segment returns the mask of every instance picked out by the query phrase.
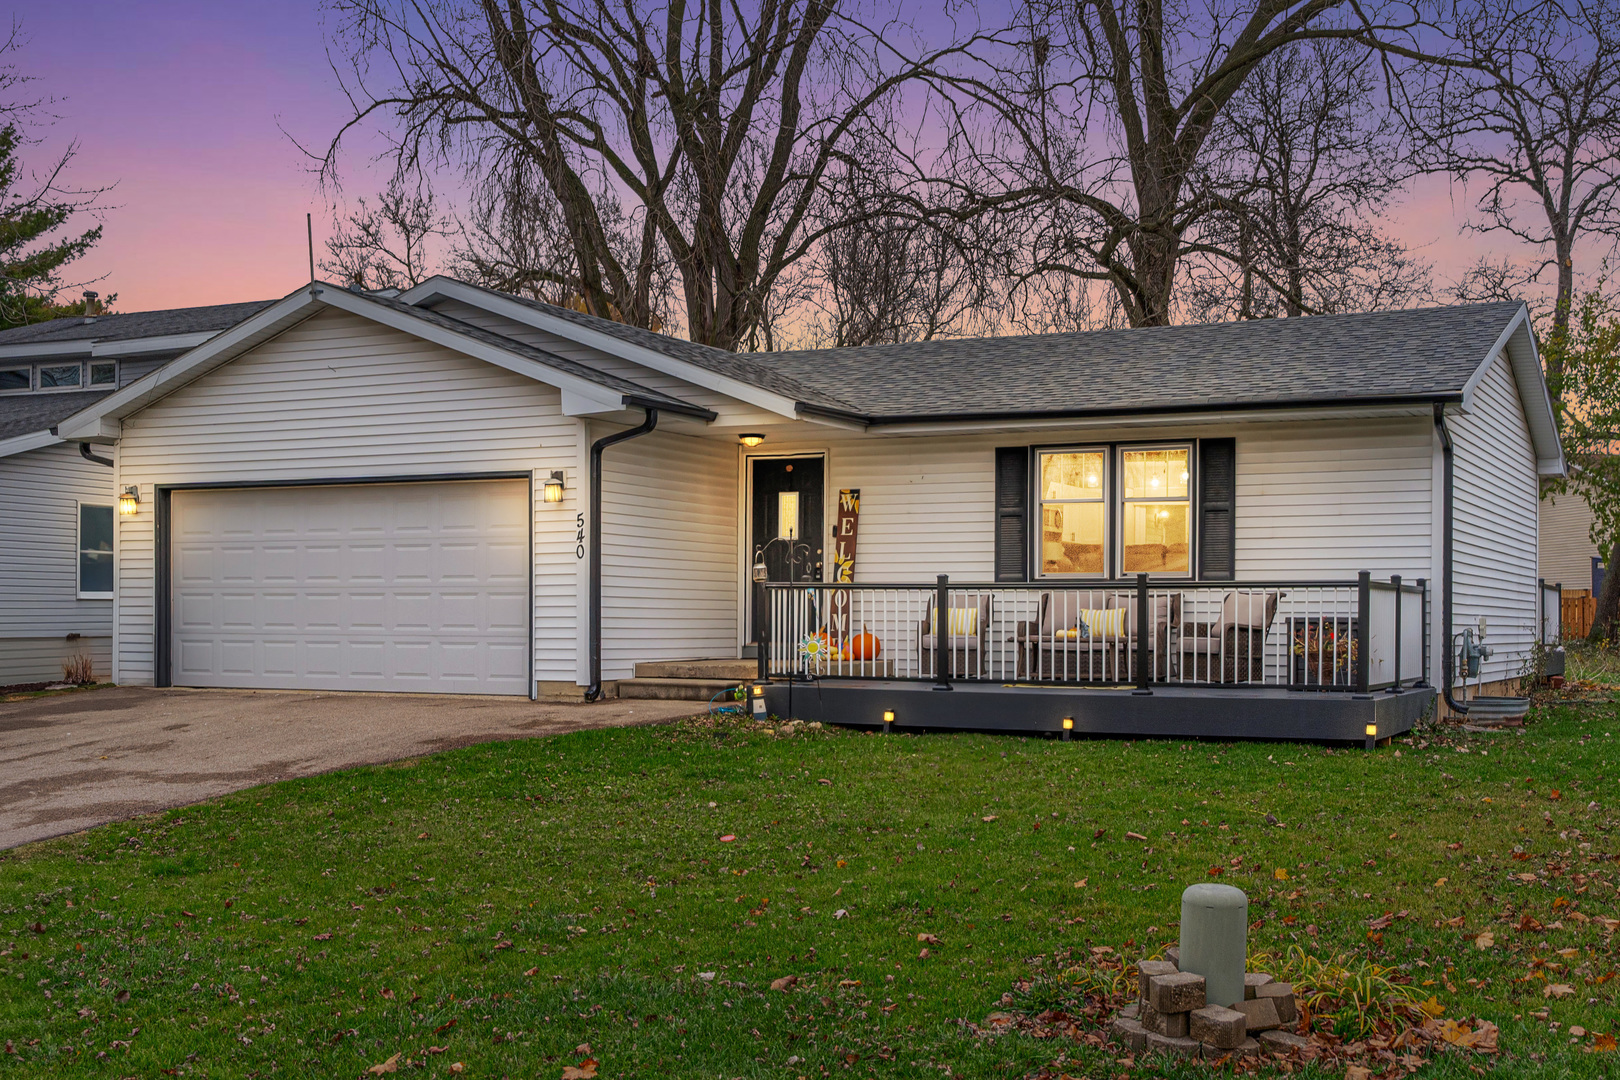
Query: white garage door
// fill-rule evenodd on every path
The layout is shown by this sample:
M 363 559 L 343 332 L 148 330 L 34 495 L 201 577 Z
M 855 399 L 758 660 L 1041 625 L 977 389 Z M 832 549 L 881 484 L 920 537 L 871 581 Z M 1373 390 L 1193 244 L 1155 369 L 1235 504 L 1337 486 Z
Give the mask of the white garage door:
M 172 681 L 181 686 L 529 694 L 529 494 L 525 481 L 503 480 L 176 491 L 171 503 Z

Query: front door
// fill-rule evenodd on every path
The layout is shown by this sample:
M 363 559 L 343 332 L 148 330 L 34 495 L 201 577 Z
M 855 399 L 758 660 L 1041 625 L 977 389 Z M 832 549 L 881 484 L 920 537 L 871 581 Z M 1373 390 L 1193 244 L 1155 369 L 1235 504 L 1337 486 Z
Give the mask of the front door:
M 752 496 L 749 568 L 763 561 L 767 580 L 773 582 L 809 582 L 822 580 L 825 551 L 823 492 L 824 464 L 822 457 L 756 459 L 752 460 Z

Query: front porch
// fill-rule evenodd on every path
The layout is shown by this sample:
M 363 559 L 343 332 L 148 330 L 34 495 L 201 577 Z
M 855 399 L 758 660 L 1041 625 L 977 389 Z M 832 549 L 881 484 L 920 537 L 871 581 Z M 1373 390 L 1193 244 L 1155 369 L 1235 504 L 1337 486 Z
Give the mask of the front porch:
M 848 725 L 915 729 L 977 729 L 1066 734 L 1371 742 L 1409 731 L 1436 697 L 1428 672 L 1429 595 L 1426 581 L 1374 580 L 1365 572 L 1352 581 L 1260 581 L 1170 584 L 1138 579 L 1068 585 L 954 584 L 941 575 L 933 585 L 763 584 L 759 591 L 759 676 L 766 710 L 778 715 Z M 942 634 L 936 612 L 948 612 Z

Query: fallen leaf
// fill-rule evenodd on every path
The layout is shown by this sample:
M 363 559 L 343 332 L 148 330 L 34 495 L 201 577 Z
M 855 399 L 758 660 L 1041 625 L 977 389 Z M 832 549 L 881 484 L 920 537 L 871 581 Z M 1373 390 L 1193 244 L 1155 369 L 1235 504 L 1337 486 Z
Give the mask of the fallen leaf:
M 313 940 L 316 941 L 325 941 L 330 940 L 333 936 L 330 932 L 314 935 Z
M 450 1072 L 454 1074 L 460 1074 L 466 1071 L 465 1063 L 458 1061 L 453 1063 L 448 1067 Z
M 785 992 L 798 984 L 799 978 L 797 975 L 789 975 L 773 980 L 770 986 L 771 990 Z
M 1575 1024 L 1568 1029 L 1568 1033 L 1572 1036 L 1578 1038 L 1584 1037 L 1587 1033 L 1585 1028 Z
M 1617 1039 L 1613 1033 L 1596 1035 L 1592 1045 L 1587 1049 L 1591 1052 L 1617 1052 Z
M 862 986 L 861 980 L 844 979 L 839 982 L 838 986 L 841 988 L 850 988 Z
M 833 783 L 830 779 L 821 778 L 823 779 L 818 779 L 817 783 L 820 785 L 824 785 L 829 786 Z
M 1289 873 L 1285 868 L 1277 867 L 1274 872 L 1274 878 L 1277 880 L 1289 880 Z
M 848 913 L 846 909 L 839 908 L 833 914 L 833 916 L 837 921 L 847 917 Z
M 1474 940 L 1475 947 L 1480 950 L 1488 950 L 1494 946 L 1494 934 L 1488 931 L 1478 935 Z
M 920 933 L 916 936 L 918 941 L 931 946 L 940 946 L 941 942 L 938 937 L 930 933 Z
M 524 972 L 524 976 L 530 977 L 537 975 L 539 971 L 538 967 L 532 967 Z
M 561 1080 L 593 1080 L 597 1075 L 597 1067 L 599 1063 L 595 1059 L 587 1058 L 575 1066 L 566 1066 L 562 1068 Z
M 1433 887 L 1437 888 L 1442 887 L 1448 882 L 1448 877 L 1442 876 L 1436 880 Z
M 926 947 L 920 950 L 918 958 L 926 960 L 930 957 L 930 950 Z
M 1088 879 L 1084 878 L 1074 883 L 1074 887 L 1078 889 L 1083 889 L 1087 887 Z
M 729 842 L 733 842 L 736 838 L 734 834 L 726 834 L 719 837 L 719 841 L 724 843 Z
M 1551 998 L 1563 998 L 1573 996 L 1575 992 L 1573 988 L 1567 984 L 1557 983 L 1549 983 L 1543 990 L 1544 997 Z
M 1436 1018 L 1443 1016 L 1445 1009 L 1435 996 L 1431 996 L 1427 1001 L 1420 1003 L 1418 1007 L 1422 1012 L 1431 1017 Z
M 991 815 L 982 816 L 981 820 L 986 823 L 991 822 L 997 819 L 997 815 L 991 814 Z
M 1126 838 L 1141 841 L 1145 841 L 1148 839 L 1145 835 L 1132 831 L 1125 833 Z
M 1368 1080 L 1373 1075 L 1368 1068 L 1356 1065 L 1350 1065 L 1347 1069 L 1345 1080 Z
M 396 1072 L 398 1068 L 398 1061 L 401 1056 L 401 1053 L 396 1053 L 383 1062 L 372 1066 L 367 1069 L 368 1074 L 377 1075 L 390 1074 Z
M 1366 920 L 1365 925 L 1369 930 L 1378 931 L 1387 929 L 1393 924 L 1394 918 L 1393 914 L 1386 913 L 1385 915 Z
M 418 840 L 427 839 L 430 835 L 426 832 L 418 834 L 417 838 Z

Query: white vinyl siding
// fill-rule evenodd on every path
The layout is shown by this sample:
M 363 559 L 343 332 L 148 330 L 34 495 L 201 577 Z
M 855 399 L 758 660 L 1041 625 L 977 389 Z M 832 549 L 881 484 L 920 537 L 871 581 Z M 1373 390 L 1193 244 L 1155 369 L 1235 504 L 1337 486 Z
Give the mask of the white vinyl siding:
M 737 447 L 725 441 L 658 432 L 605 449 L 603 469 L 603 679 L 629 678 L 635 661 L 736 657 L 739 630 L 737 604 Z M 603 424 L 591 425 L 592 440 L 617 430 Z
M 113 494 L 113 469 L 84 460 L 74 444 L 56 444 L 0 458 L 0 611 L 0 685 L 61 678 L 61 661 L 78 652 L 88 652 L 98 662 L 98 678 L 110 677 L 109 650 L 113 603 L 108 599 L 78 599 L 78 502 L 111 502 Z M 76 643 L 65 640 L 70 633 L 82 636 Z M 97 452 L 108 457 L 112 451 L 102 446 Z
M 1485 683 L 1519 676 L 1537 633 L 1538 522 L 1539 482 L 1528 428 L 1506 355 L 1499 355 L 1490 365 L 1463 412 L 1448 412 L 1447 422 L 1454 445 L 1454 633 L 1477 626 L 1481 616 L 1487 620 L 1486 642 L 1494 654 L 1482 667 Z
M 1591 589 L 1591 560 L 1601 554 L 1589 536 L 1593 517 L 1589 504 L 1577 493 L 1571 492 L 1545 498 L 1540 502 L 1539 555 L 1540 576 L 1550 585 L 1561 584 L 1565 591 Z
M 119 483 L 141 486 L 141 513 L 120 519 L 119 680 L 146 684 L 153 680 L 153 486 L 157 485 L 435 476 L 518 471 L 532 473 L 537 486 L 555 468 L 567 473 L 564 503 L 547 504 L 534 492 L 536 679 L 573 681 L 576 674 L 575 515 L 582 476 L 578 463 L 578 422 L 562 415 L 556 389 L 347 313 L 326 310 L 123 421 Z
M 1255 424 L 1236 430 L 1236 566 L 1239 579 L 1351 578 L 1364 569 L 1375 577 L 1432 578 L 1432 418 L 1417 417 L 1306 424 Z

